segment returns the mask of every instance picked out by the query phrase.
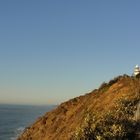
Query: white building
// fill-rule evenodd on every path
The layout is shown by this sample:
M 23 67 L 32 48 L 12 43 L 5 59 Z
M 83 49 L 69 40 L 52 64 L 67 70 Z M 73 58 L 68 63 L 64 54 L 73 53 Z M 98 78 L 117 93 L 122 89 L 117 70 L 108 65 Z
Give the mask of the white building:
M 134 69 L 134 76 L 138 76 L 136 75 L 140 74 L 140 69 L 138 65 L 136 65 Z

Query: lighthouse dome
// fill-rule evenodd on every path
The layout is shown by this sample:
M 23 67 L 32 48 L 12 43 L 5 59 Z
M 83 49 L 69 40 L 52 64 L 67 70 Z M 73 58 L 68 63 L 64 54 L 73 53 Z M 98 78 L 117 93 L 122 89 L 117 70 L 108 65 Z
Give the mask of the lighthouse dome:
M 134 69 L 134 76 L 136 76 L 140 74 L 140 69 L 138 65 L 136 65 Z

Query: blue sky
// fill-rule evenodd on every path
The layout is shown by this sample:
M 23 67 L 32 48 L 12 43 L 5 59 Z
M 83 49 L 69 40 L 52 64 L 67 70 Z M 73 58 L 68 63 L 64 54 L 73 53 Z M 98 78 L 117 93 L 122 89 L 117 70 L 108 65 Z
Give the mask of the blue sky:
M 139 16 L 140 12 L 140 2 L 137 0 L 133 1 L 127 0 L 119 0 L 115 1 L 109 0 L 59 0 L 1 0 L 0 3 L 0 103 L 19 104 L 57 104 L 69 99 L 89 92 L 100 85 L 103 81 L 107 81 L 118 75 L 125 73 L 131 75 L 135 64 L 140 64 L 140 20 Z

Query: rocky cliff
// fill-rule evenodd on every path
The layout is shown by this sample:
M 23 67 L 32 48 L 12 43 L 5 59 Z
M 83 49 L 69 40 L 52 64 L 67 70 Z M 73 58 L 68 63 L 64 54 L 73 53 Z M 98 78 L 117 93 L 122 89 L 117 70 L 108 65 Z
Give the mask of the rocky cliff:
M 90 93 L 86 94 L 86 95 L 75 98 L 61 104 L 55 109 L 47 113 L 36 121 L 33 125 L 29 126 L 17 140 L 58 140 L 89 139 L 96 139 L 98 140 L 111 138 L 118 139 L 124 138 L 132 136 L 134 139 L 134 134 L 138 133 L 136 125 L 138 125 L 138 120 L 135 119 L 135 113 L 137 109 L 137 104 L 139 103 L 140 89 L 140 80 L 136 78 L 125 75 L 124 76 L 120 76 L 116 78 L 107 83 L 102 84 L 99 89 L 96 89 Z M 90 113 L 92 114 L 90 119 L 87 119 Z M 86 122 L 88 124 L 85 124 L 85 120 Z M 93 120 L 91 121 L 88 120 Z

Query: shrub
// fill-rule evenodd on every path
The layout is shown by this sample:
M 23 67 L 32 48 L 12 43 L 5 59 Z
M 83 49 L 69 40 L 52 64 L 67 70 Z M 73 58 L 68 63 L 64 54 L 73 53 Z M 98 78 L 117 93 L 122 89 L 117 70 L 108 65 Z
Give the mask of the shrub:
M 125 98 L 124 100 L 123 98 L 117 101 L 113 111 L 109 111 L 105 114 L 101 116 L 97 113 L 91 114 L 92 113 L 87 113 L 83 124 L 78 128 L 77 129 L 73 136 L 73 140 L 111 140 L 109 139 L 116 140 L 120 140 L 127 139 L 129 140 L 132 136 L 134 140 L 135 135 L 136 127 L 139 122 L 136 120 L 134 120 L 134 116 L 136 109 L 136 107 L 139 101 L 140 97 L 138 96 L 134 96 L 133 98 L 129 99 Z

